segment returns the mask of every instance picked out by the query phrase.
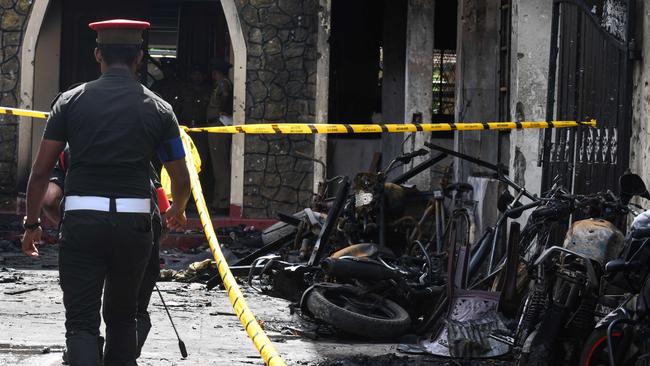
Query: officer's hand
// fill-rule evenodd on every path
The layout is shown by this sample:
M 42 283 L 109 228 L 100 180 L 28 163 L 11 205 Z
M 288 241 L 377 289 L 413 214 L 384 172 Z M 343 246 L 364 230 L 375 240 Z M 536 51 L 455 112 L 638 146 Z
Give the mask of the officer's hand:
M 36 247 L 36 243 L 41 241 L 42 231 L 40 227 L 35 228 L 37 229 L 31 230 L 26 230 L 23 236 L 22 243 L 22 250 L 27 256 L 32 257 L 38 257 L 38 250 Z
M 164 220 L 166 225 L 169 229 L 176 230 L 182 230 L 186 224 L 187 221 L 184 209 L 179 207 L 173 204 L 167 211 L 164 215 Z

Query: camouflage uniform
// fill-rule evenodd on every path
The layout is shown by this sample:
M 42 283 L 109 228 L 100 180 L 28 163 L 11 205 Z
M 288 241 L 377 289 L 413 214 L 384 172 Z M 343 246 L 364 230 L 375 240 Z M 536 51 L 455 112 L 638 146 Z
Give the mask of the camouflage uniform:
M 212 169 L 215 178 L 214 191 L 212 199 L 212 207 L 218 209 L 229 209 L 231 165 L 231 135 L 210 133 L 208 139 Z M 213 126 L 223 126 L 223 117 L 232 117 L 233 105 L 233 86 L 231 81 L 226 78 L 223 78 L 215 82 L 215 87 L 210 98 L 207 110 L 208 125 Z

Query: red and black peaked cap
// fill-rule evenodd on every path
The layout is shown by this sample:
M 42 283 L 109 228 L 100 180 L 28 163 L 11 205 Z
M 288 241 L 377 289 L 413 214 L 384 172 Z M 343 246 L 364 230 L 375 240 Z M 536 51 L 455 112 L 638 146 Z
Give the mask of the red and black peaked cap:
M 89 27 L 97 32 L 97 38 L 96 40 L 98 44 L 140 45 L 143 41 L 142 32 L 150 27 L 150 23 L 145 21 L 130 20 L 124 19 L 112 19 L 114 20 L 109 20 L 90 23 Z

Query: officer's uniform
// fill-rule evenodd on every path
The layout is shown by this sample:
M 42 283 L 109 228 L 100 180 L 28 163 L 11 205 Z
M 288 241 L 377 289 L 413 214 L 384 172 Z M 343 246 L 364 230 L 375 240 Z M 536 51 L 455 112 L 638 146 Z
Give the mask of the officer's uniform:
M 70 365 L 98 364 L 97 337 L 99 333 L 101 298 L 103 289 L 103 315 L 106 327 L 105 365 L 136 365 L 135 359 L 137 354 L 136 317 L 139 285 L 152 252 L 153 241 L 151 191 L 149 175 L 150 161 L 157 150 L 162 162 L 182 159 L 184 155 L 177 122 L 170 105 L 138 82 L 127 69 L 109 68 L 99 79 L 84 84 L 62 94 L 52 108 L 45 128 L 44 139 L 68 142 L 71 157 L 65 184 L 64 212 L 60 233 L 59 271 L 66 316 L 66 337 Z M 149 27 L 147 22 L 110 22 L 91 23 L 90 27 L 98 31 L 98 44 L 134 44 L 132 30 L 136 30 L 141 44 L 141 30 Z
M 151 193 L 153 212 L 152 222 L 153 242 L 153 248 L 143 276 L 139 291 L 136 317 L 137 323 L 137 338 L 138 342 L 137 353 L 138 358 L 151 328 L 151 323 L 148 308 L 151 296 L 160 272 L 160 259 L 159 255 L 160 241 L 162 234 L 162 219 L 158 203 L 158 198 L 156 193 L 157 189 L 161 187 L 160 180 L 152 163 L 150 169 Z M 67 147 L 60 155 L 50 176 L 50 181 L 60 187 L 63 192 L 65 189 L 65 179 L 70 161 L 70 155 L 69 150 Z M 68 360 L 67 353 L 63 359 Z
M 208 136 L 208 142 L 210 150 L 210 159 L 215 181 L 214 186 L 214 190 L 211 204 L 213 208 L 224 210 L 229 208 L 231 165 L 231 148 L 232 136 L 229 134 L 222 134 L 210 133 Z M 208 104 L 207 115 L 208 121 L 211 126 L 223 126 L 226 119 L 232 120 L 233 104 L 233 86 L 231 81 L 225 77 L 216 82 Z M 213 67 L 221 68 L 223 73 L 227 75 L 227 70 L 230 65 L 221 60 L 213 62 Z

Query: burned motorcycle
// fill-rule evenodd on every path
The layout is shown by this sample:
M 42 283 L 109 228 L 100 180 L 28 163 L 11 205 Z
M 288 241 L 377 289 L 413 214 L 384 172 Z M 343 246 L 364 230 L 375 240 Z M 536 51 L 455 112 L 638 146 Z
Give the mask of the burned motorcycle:
M 302 304 L 304 309 L 316 318 L 348 333 L 371 338 L 397 338 L 406 332 L 416 320 L 430 308 L 439 294 L 443 291 L 443 287 L 429 283 L 424 261 L 414 257 L 396 257 L 389 249 L 373 244 L 357 244 L 346 248 L 325 259 L 321 265 L 328 281 L 315 284 L 303 296 Z
M 650 262 L 650 228 L 634 229 L 626 239 L 625 249 L 622 256 L 607 263 L 605 269 L 606 275 L 605 280 L 626 292 L 619 306 L 598 322 L 584 344 L 579 365 L 587 366 L 604 365 L 647 365 L 648 359 L 650 359 L 648 337 L 650 333 L 650 278 L 648 277 Z
M 589 366 L 598 365 L 650 365 L 650 345 L 648 336 L 650 332 L 650 279 L 649 275 L 650 257 L 650 227 L 646 219 L 649 211 L 636 216 L 632 226 L 632 230 L 626 239 L 624 249 L 618 258 L 608 262 L 605 267 L 606 274 L 603 279 L 609 288 L 603 299 L 619 299 L 618 306 L 598 322 L 584 344 L 579 365 Z M 641 179 L 637 175 L 627 174 L 623 183 L 624 190 L 621 195 L 628 202 L 633 195 L 650 199 L 650 195 Z
M 531 280 L 529 294 L 524 304 L 517 331 L 516 343 L 519 347 L 517 364 L 524 365 L 576 364 L 583 342 L 593 327 L 598 303 L 603 294 L 603 288 L 601 279 L 606 263 L 616 257 L 623 247 L 624 237 L 621 231 L 611 222 L 620 222 L 630 210 L 628 205 L 629 199 L 622 200 L 608 192 L 600 194 L 572 197 L 574 202 L 573 213 L 591 218 L 574 222 L 569 229 L 562 246 L 553 246 L 547 249 L 536 259 L 533 271 L 529 276 Z M 629 191 L 621 184 L 621 191 L 625 192 Z M 627 178 L 621 177 L 621 183 Z
M 427 150 L 422 149 L 396 158 L 380 173 L 360 173 L 353 179 L 352 194 L 343 207 L 334 235 L 330 241 L 335 244 L 343 242 L 346 246 L 320 262 L 324 281 L 315 284 L 304 293 L 301 302 L 304 312 L 345 332 L 371 338 L 396 338 L 408 330 L 414 321 L 423 318 L 423 314 L 433 307 L 433 303 L 442 290 L 440 278 L 433 275 L 433 261 L 426 251 L 421 251 L 419 256 L 406 255 L 406 232 L 399 230 L 399 225 L 409 219 L 404 219 L 409 194 L 418 194 L 413 188 L 400 184 L 407 180 L 403 175 L 387 183 L 387 175 L 397 163 L 407 164 L 413 157 L 427 154 Z M 413 224 L 417 226 L 417 221 L 412 219 Z

